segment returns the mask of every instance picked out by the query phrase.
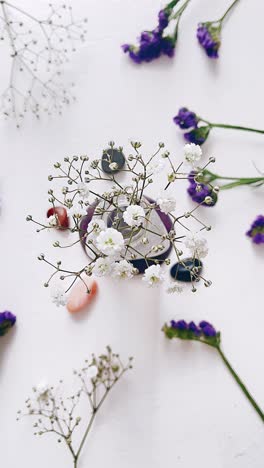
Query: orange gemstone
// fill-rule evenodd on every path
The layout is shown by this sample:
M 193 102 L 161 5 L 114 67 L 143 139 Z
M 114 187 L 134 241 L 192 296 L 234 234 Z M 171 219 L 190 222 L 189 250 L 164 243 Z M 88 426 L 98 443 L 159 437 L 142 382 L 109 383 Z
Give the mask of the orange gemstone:
M 85 278 L 81 281 L 72 288 L 69 295 L 67 303 L 67 308 L 69 312 L 74 313 L 78 312 L 86 308 L 94 299 L 97 294 L 98 288 L 97 282 L 91 278 Z M 87 288 L 91 291 L 87 294 Z

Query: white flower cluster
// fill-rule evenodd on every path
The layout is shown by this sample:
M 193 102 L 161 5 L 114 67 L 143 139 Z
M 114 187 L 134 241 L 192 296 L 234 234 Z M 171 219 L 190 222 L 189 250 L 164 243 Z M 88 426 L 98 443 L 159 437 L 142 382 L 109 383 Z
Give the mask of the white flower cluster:
M 53 166 L 60 172 L 55 176 L 49 176 L 49 180 L 60 179 L 64 185 L 61 191 L 63 195 L 62 210 L 49 217 L 47 226 L 42 227 L 46 229 L 58 228 L 58 224 L 66 227 L 66 235 L 77 234 L 78 238 L 61 246 L 59 241 L 54 242 L 54 247 L 66 248 L 80 243 L 86 252 L 89 259 L 80 271 L 74 271 L 68 266 L 60 267 L 61 263 L 46 262 L 57 270 L 50 277 L 47 283 L 57 274 L 63 279 L 81 277 L 84 273 L 89 276 L 102 277 L 110 276 L 119 279 L 130 279 L 140 272 L 144 271 L 142 279 L 150 288 L 165 282 L 167 293 L 180 293 L 183 289 L 182 284 L 174 280 L 168 283 L 166 269 L 171 264 L 170 251 L 174 254 L 176 262 L 185 267 L 182 245 L 189 250 L 189 257 L 200 260 L 208 254 L 207 240 L 190 233 L 187 218 L 204 230 L 210 230 L 192 210 L 187 213 L 181 212 L 171 185 L 178 180 L 188 180 L 189 172 L 185 173 L 182 169 L 183 161 L 175 163 L 175 157 L 171 157 L 168 151 L 163 152 L 164 144 L 160 142 L 154 154 L 147 158 L 140 153 L 141 143 L 131 142 L 134 153 L 127 156 L 122 176 L 117 173 L 104 173 L 100 165 L 100 159 L 89 160 L 87 156 L 65 158 L 66 168 L 59 162 Z M 184 146 L 184 161 L 194 167 L 201 161 L 202 153 L 200 146 L 191 143 Z M 153 200 L 147 192 L 149 186 L 154 183 L 155 176 L 161 180 L 161 173 L 167 164 L 170 168 L 165 176 L 163 192 L 158 191 Z M 67 304 L 63 288 L 57 287 L 52 293 L 53 302 L 58 306 Z M 49 195 L 53 206 L 62 198 L 50 190 Z M 195 281 L 202 279 L 205 285 L 209 284 L 198 272 Z M 114 161 L 109 168 L 115 171 L 116 167 Z M 114 149 L 114 143 L 110 142 L 109 147 Z M 38 259 L 46 261 L 43 254 Z M 29 215 L 28 220 L 36 222 Z M 72 218 L 65 221 L 65 215 Z M 102 187 L 98 189 L 100 182 Z

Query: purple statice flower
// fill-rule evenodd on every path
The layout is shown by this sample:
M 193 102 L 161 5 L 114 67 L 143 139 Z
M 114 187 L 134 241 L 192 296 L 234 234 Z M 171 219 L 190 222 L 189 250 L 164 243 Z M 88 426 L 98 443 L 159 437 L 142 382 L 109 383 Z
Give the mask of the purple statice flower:
M 212 23 L 199 23 L 197 31 L 197 38 L 200 44 L 204 49 L 206 53 L 209 58 L 214 58 L 214 59 L 218 58 L 218 51 L 221 43 L 220 38 L 221 29 L 220 25 L 216 26 L 213 26 Z
M 192 129 L 190 132 L 184 133 L 184 137 L 187 142 L 192 143 L 199 145 L 202 145 L 206 140 L 209 135 L 211 127 L 208 125 L 204 126 L 202 126 Z
M 171 323 L 171 327 L 178 330 L 186 330 L 188 329 L 188 325 L 184 320 L 180 320 L 176 322 L 177 321 L 172 320 Z
M 152 31 L 143 31 L 140 36 L 138 46 L 127 44 L 121 45 L 124 52 L 129 54 L 130 58 L 136 63 L 139 64 L 143 62 L 149 62 L 158 58 L 162 55 L 165 55 L 169 57 L 173 57 L 174 53 L 176 39 L 169 35 L 164 37 L 164 29 L 168 26 L 170 19 L 171 9 L 164 9 L 159 12 L 158 17 L 158 24 L 157 28 Z
M 254 221 L 251 225 L 250 229 L 246 232 L 246 235 L 252 239 L 253 243 L 257 244 L 261 244 L 264 243 L 264 217 L 263 215 L 259 215 Z
M 3 311 L 5 312 L 0 312 L 0 336 L 4 336 L 15 323 L 16 321 L 16 316 L 10 312 L 8 311 Z
M 195 334 L 195 335 L 199 336 L 201 332 L 198 326 L 192 321 L 191 321 L 188 326 L 188 330 L 189 330 Z
M 199 324 L 200 327 L 203 334 L 207 337 L 214 337 L 218 334 L 217 333 L 215 329 L 209 322 L 205 321 L 201 321 Z
M 211 207 L 215 205 L 216 203 L 218 198 L 216 193 L 214 192 L 212 187 L 203 183 L 198 183 L 195 181 L 195 177 L 197 173 L 196 171 L 191 171 L 188 176 L 188 179 L 190 184 L 187 190 L 188 193 L 194 202 L 201 204 L 203 206 Z M 207 203 L 204 201 L 206 197 L 210 197 L 212 201 L 210 202 L 212 203 Z
M 184 107 L 179 109 L 178 113 L 173 119 L 174 123 L 180 127 L 182 129 L 188 129 L 194 127 L 196 128 L 198 123 L 198 119 L 197 115 L 193 112 L 188 110 L 188 109 Z
M 171 12 L 171 10 L 161 9 L 158 15 L 159 26 L 158 27 L 160 31 L 162 31 L 167 27 L 169 23 L 169 19 Z
M 149 62 L 160 57 L 162 55 L 166 55 L 171 58 L 174 54 L 175 43 L 173 39 L 169 36 L 162 36 L 163 31 L 155 30 L 148 32 L 143 32 L 140 37 L 139 46 L 137 47 L 125 43 L 122 47 L 124 52 L 129 54 L 130 58 L 136 63 Z

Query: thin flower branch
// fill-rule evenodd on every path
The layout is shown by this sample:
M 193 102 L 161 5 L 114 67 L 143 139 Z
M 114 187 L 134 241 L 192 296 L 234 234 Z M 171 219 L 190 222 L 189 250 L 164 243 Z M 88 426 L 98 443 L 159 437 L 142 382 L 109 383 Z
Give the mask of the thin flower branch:
M 66 88 L 61 80 L 62 68 L 63 64 L 69 60 L 69 54 L 75 51 L 78 43 L 84 41 L 86 30 L 86 20 L 76 21 L 73 15 L 72 7 L 64 4 L 59 7 L 49 4 L 50 11 L 46 19 L 40 19 L 32 14 L 8 1 L 2 0 L 0 4 L 0 38 L 2 42 L 6 42 L 10 48 L 11 66 L 9 82 L 1 97 L 1 109 L 5 117 L 14 118 L 17 126 L 19 127 L 26 114 L 31 111 L 38 119 L 43 111 L 48 114 L 56 113 L 61 114 L 63 107 L 75 99 L 71 89 L 73 85 Z
M 34 397 L 26 399 L 26 412 L 18 411 L 17 419 L 19 420 L 24 416 L 29 416 L 34 418 L 34 435 L 41 436 L 48 433 L 52 433 L 56 436 L 58 443 L 64 442 L 70 453 L 72 458 L 74 468 L 77 468 L 80 456 L 95 419 L 105 400 L 116 384 L 132 366 L 132 358 L 129 358 L 128 363 L 124 365 L 121 360 L 118 354 L 113 353 L 110 347 L 108 346 L 105 353 L 98 356 L 92 355 L 91 359 L 85 361 L 85 364 L 80 371 L 73 371 L 78 383 L 77 390 L 73 391 L 70 396 L 66 397 L 61 396 L 61 386 L 64 381 L 60 381 L 60 385 L 57 389 L 43 382 L 33 389 Z M 86 398 L 88 402 L 88 412 L 83 416 L 80 415 L 80 406 Z

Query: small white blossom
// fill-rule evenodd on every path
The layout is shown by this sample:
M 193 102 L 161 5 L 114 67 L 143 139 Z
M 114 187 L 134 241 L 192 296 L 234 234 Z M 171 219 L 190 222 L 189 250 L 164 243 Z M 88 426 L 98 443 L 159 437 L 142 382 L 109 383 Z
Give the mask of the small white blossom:
M 61 286 L 57 285 L 59 286 L 54 286 L 51 291 L 52 302 L 58 307 L 61 306 L 65 306 L 67 302 L 66 294 L 65 294 L 64 290 Z
M 35 389 L 37 394 L 37 399 L 40 400 L 45 401 L 48 399 L 49 393 L 49 386 L 46 381 L 43 380 L 37 385 Z
M 122 260 L 118 262 L 115 262 L 113 270 L 113 276 L 117 278 L 125 279 L 129 279 L 133 277 L 134 275 L 134 268 L 132 264 L 126 260 Z
M 203 258 L 207 256 L 208 252 L 208 248 L 207 241 L 205 238 L 201 238 L 194 234 L 189 234 L 189 235 L 185 237 L 184 242 L 185 246 L 189 249 L 193 257 Z
M 107 228 L 105 231 L 101 231 L 96 240 L 96 245 L 99 251 L 101 251 L 104 255 L 108 255 L 111 256 L 120 253 L 124 246 L 124 239 L 121 233 L 115 229 L 111 228 Z
M 48 223 L 50 227 L 57 227 L 58 225 L 58 219 L 56 214 L 52 215 L 48 218 Z
M 176 201 L 174 197 L 165 195 L 157 199 L 157 203 L 159 206 L 160 210 L 166 214 L 167 214 L 175 210 L 176 206 Z
M 166 162 L 164 158 L 155 158 L 148 164 L 147 169 L 147 174 L 148 176 L 152 174 L 157 174 L 161 172 L 162 172 L 166 165 Z
M 164 279 L 164 275 L 161 269 L 160 265 L 152 265 L 146 269 L 143 277 L 142 280 L 148 283 L 149 286 L 155 286 L 162 282 Z
M 87 370 L 87 377 L 91 379 L 95 378 L 98 374 L 98 369 L 96 365 L 91 365 L 93 366 L 89 366 Z
M 168 284 L 166 286 L 166 291 L 168 294 L 179 293 L 183 292 L 183 287 L 179 282 L 175 281 L 170 281 L 172 282 L 168 282 Z
M 109 164 L 109 168 L 114 171 L 118 169 L 119 167 L 117 163 L 115 162 L 113 162 Z
M 108 259 L 110 258 L 103 258 L 101 257 L 97 259 L 94 264 L 93 270 L 92 270 L 95 276 L 99 277 L 106 276 L 110 274 L 112 270 L 112 262 Z
M 191 164 L 195 166 L 197 162 L 199 162 L 202 156 L 202 150 L 200 146 L 193 143 L 189 143 L 184 146 L 184 156 L 186 161 Z
M 137 205 L 129 205 L 126 209 L 123 214 L 123 218 L 126 223 L 130 226 L 132 227 L 134 226 L 138 226 L 142 225 L 145 215 L 144 209 L 141 206 Z
M 105 231 L 107 227 L 106 226 L 105 222 L 101 219 L 99 217 L 98 219 L 94 218 L 89 224 L 87 229 L 88 233 L 88 237 L 95 238 L 103 231 Z
M 80 198 L 82 198 L 84 200 L 88 200 L 90 193 L 89 189 L 88 188 L 88 184 L 82 182 L 78 184 L 78 189 Z

